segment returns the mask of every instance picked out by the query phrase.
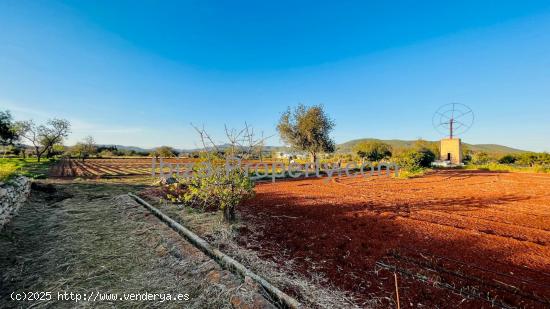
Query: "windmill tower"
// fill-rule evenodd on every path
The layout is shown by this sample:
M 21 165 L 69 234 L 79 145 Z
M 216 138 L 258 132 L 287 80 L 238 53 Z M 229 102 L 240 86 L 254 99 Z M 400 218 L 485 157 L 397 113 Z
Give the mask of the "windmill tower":
M 452 103 L 441 106 L 435 113 L 432 120 L 435 129 L 439 132 L 447 136 L 447 137 L 440 140 L 440 149 L 439 160 L 448 162 L 453 165 L 458 165 L 462 164 L 462 148 L 461 139 L 457 137 L 458 135 L 466 132 L 471 126 L 473 124 L 474 116 L 473 112 L 470 108 L 463 104 L 457 103 Z

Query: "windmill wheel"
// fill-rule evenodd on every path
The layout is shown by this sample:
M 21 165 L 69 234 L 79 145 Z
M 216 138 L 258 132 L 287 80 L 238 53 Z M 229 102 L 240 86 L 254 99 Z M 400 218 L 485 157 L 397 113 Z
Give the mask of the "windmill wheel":
M 432 124 L 436 131 L 443 135 L 447 135 L 451 138 L 463 134 L 470 129 L 474 121 L 474 114 L 471 108 L 461 103 L 450 103 L 441 106 L 437 109 L 432 118 Z

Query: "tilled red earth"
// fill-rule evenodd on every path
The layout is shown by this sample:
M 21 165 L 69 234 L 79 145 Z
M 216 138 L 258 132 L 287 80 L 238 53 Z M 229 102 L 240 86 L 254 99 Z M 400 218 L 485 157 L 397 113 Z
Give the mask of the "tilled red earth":
M 401 307 L 477 308 L 502 307 L 550 308 L 550 175 L 459 170 L 461 171 L 438 171 L 422 177 L 404 180 L 381 177 L 364 178 L 342 177 L 330 181 L 314 178 L 258 184 L 256 188 L 257 196 L 239 209 L 243 219 L 251 228 L 242 232 L 240 240 L 242 244 L 260 252 L 262 257 L 282 263 L 284 259 L 292 259 L 305 275 L 324 274 L 332 285 L 350 292 L 361 301 L 378 298 L 384 306 L 394 305 L 395 297 L 394 272 L 397 276 Z

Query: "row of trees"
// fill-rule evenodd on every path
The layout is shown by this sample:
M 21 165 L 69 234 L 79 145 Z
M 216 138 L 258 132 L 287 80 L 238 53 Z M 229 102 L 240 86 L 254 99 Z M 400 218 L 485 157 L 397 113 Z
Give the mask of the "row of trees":
M 512 164 L 520 166 L 527 166 L 531 167 L 536 166 L 550 166 L 550 154 L 545 152 L 541 153 L 529 152 L 514 154 L 507 154 L 499 156 L 489 154 L 485 152 L 478 152 L 473 154 L 472 154 L 470 162 L 477 165 L 482 165 L 492 163 L 508 164 Z
M 425 167 L 429 167 L 436 158 L 438 151 L 437 146 L 433 143 L 422 140 L 417 140 L 411 148 L 394 150 L 390 145 L 379 141 L 366 141 L 360 142 L 353 147 L 354 153 L 362 160 L 366 160 L 376 162 L 382 160 L 391 161 L 398 164 L 400 167 L 411 170 L 415 170 Z
M 173 148 L 166 146 L 159 147 L 150 153 L 139 153 L 133 150 L 126 150 L 118 151 L 116 147 L 98 146 L 92 136 L 88 136 L 72 147 L 64 147 L 63 143 L 66 137 L 69 135 L 71 126 L 69 120 L 55 118 L 49 120 L 43 124 L 36 124 L 33 120 L 23 121 L 14 121 L 10 111 L 0 111 L 0 144 L 4 149 L 3 154 L 4 158 L 10 146 L 14 149 L 16 153 L 20 153 L 24 156 L 26 155 L 24 143 L 32 146 L 32 153 L 36 158 L 39 163 L 43 157 L 50 158 L 57 154 L 66 154 L 83 159 L 93 156 L 147 155 L 158 157 L 170 157 L 177 156 L 177 152 Z

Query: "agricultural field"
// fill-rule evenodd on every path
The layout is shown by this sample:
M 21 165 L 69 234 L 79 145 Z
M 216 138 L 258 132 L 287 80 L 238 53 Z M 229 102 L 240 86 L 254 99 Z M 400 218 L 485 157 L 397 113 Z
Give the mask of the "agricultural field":
M 152 158 L 129 158 L 87 159 L 83 161 L 69 158 L 62 158 L 56 165 L 51 168 L 50 173 L 50 177 L 77 177 L 88 178 L 109 177 L 113 178 L 127 176 L 143 176 L 152 174 L 152 166 L 153 162 Z M 169 158 L 164 158 L 163 161 L 165 165 L 163 169 L 163 173 L 170 173 L 170 167 L 166 165 L 171 164 L 174 172 L 176 171 L 176 166 L 179 164 L 178 168 L 182 174 L 186 167 L 183 164 L 190 163 L 198 163 L 199 159 Z M 242 163 L 245 164 L 254 164 L 261 162 L 258 160 L 249 160 Z M 155 172 L 158 173 L 160 172 L 159 162 L 157 161 L 155 167 Z M 270 170 L 272 162 L 263 160 L 267 165 Z M 266 172 L 262 167 L 258 170 L 262 174 Z
M 240 226 L 236 241 L 244 250 L 252 250 L 262 259 L 282 266 L 292 263 L 301 276 L 317 280 L 319 275 L 325 279 L 326 288 L 334 287 L 349 294 L 354 303 L 368 307 L 373 301 L 382 306 L 396 307 L 396 283 L 401 306 L 478 308 L 494 306 L 504 308 L 520 307 L 541 309 L 550 305 L 550 174 L 475 170 L 436 170 L 419 177 L 404 179 L 377 176 L 368 178 L 345 177 L 296 179 L 256 183 L 256 195 L 238 208 Z M 113 178 L 151 174 L 152 158 L 123 158 L 119 159 L 89 159 L 85 161 L 62 159 L 51 170 L 51 177 Z M 164 159 L 169 164 L 196 162 L 192 159 Z
M 312 276 L 320 273 L 327 277 L 328 283 L 351 293 L 360 302 L 378 299 L 386 306 L 394 306 L 395 293 L 397 284 L 402 307 L 450 308 L 512 307 L 543 308 L 550 305 L 550 174 L 536 174 L 460 170 L 435 171 L 422 177 L 403 180 L 383 177 L 365 178 L 340 177 L 328 182 L 323 179 L 306 179 L 257 184 L 256 196 L 239 209 L 242 219 L 248 226 L 241 231 L 239 242 L 247 248 L 257 251 L 261 257 L 282 265 L 292 260 L 303 275 Z
M 152 171 L 152 158 L 120 158 L 98 159 L 87 159 L 83 161 L 75 159 L 63 158 L 50 170 L 50 176 L 55 177 L 107 177 L 136 176 L 151 175 Z M 167 163 L 185 163 L 192 162 L 193 159 L 163 159 Z M 168 168 L 164 168 L 164 172 L 168 172 Z

